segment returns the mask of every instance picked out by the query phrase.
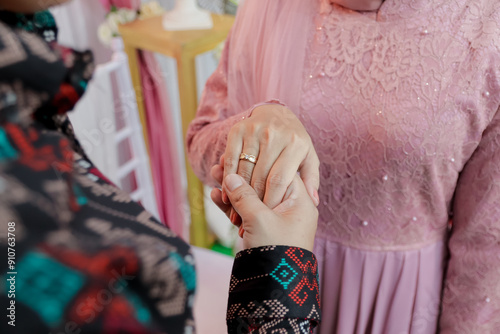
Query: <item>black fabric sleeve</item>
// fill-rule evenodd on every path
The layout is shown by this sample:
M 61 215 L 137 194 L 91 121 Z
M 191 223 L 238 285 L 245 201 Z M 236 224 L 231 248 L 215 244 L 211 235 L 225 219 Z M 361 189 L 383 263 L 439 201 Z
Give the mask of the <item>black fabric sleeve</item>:
M 236 256 L 233 267 L 230 284 L 227 317 L 228 333 L 270 333 L 277 330 L 281 333 L 312 333 L 313 329 L 320 321 L 320 308 L 317 261 L 313 253 L 304 249 L 285 246 L 266 246 L 241 251 Z

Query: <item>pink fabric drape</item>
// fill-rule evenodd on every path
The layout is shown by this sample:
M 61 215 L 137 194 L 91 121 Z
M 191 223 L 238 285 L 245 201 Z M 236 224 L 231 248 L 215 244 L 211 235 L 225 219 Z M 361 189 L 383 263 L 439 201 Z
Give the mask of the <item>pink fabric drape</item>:
M 140 70 L 147 121 L 149 149 L 155 191 L 160 219 L 179 236 L 183 236 L 184 209 L 183 200 L 184 195 L 180 181 L 181 176 L 179 171 L 178 154 L 175 135 L 167 93 L 161 70 L 153 54 L 149 52 L 139 51 Z
M 183 237 L 184 207 L 184 195 L 180 181 L 180 173 L 175 134 L 166 87 L 158 64 L 153 54 L 149 52 L 139 51 L 140 72 L 143 89 L 143 95 L 146 112 L 150 159 L 156 198 L 160 220 L 178 235 Z M 119 8 L 139 9 L 141 0 L 99 0 L 108 11 L 113 5 Z

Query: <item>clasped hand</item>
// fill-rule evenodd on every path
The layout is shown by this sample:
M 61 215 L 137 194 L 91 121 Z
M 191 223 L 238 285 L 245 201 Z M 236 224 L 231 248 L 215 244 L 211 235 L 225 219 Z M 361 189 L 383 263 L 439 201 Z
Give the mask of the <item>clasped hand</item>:
M 259 198 L 253 188 L 240 176 L 236 174 L 230 174 L 224 180 L 224 188 L 231 204 L 222 203 L 222 193 L 220 189 L 214 188 L 211 194 L 212 199 L 227 216 L 233 208 L 241 216 L 242 222 L 240 228 L 242 238 L 244 248 L 249 248 L 273 245 L 282 245 L 298 247 L 313 251 L 314 239 L 317 227 L 318 211 L 306 190 L 304 184 L 296 174 L 291 184 L 287 189 L 282 202 L 273 209 L 268 208 Z
M 250 117 L 234 125 L 229 132 L 223 162 L 223 170 L 224 176 L 237 173 L 249 184 L 254 188 L 258 196 L 269 208 L 273 208 L 282 202 L 284 194 L 298 171 L 307 191 L 317 206 L 319 202 L 318 192 L 319 184 L 319 160 L 309 135 L 294 113 L 284 106 L 276 104 L 267 104 L 255 108 Z M 256 163 L 238 159 L 242 152 L 257 157 Z M 230 218 L 233 223 L 238 224 L 234 211 Z M 228 199 L 223 190 L 223 201 L 228 205 Z
M 214 189 L 212 193 L 212 199 L 228 216 L 235 225 L 240 226 L 240 234 L 243 238 L 245 246 L 255 245 L 254 239 L 266 238 L 263 229 L 254 227 L 263 225 L 261 220 L 271 220 L 277 223 L 267 222 L 276 229 L 286 228 L 278 233 L 283 238 L 282 243 L 264 243 L 268 244 L 290 244 L 290 240 L 294 240 L 295 232 L 303 239 L 310 227 L 314 227 L 313 237 L 316 229 L 317 213 L 316 207 L 319 203 L 318 193 L 319 181 L 319 161 L 309 136 L 302 124 L 288 108 L 274 103 L 255 108 L 252 116 L 234 125 L 229 134 L 225 153 L 221 158 L 220 164 L 213 167 L 211 173 L 215 180 L 221 185 L 222 191 Z M 229 190 L 228 180 L 241 180 L 245 184 L 237 186 L 247 195 L 249 199 L 241 198 L 233 191 Z M 255 164 L 249 161 L 239 159 L 241 152 L 257 157 Z M 303 226 L 304 231 L 295 231 L 292 226 Z M 287 227 L 279 222 L 288 219 Z M 267 234 L 275 236 L 268 226 Z M 298 221 L 308 220 L 306 226 Z M 235 173 L 242 177 L 236 179 Z M 307 208 L 308 203 L 314 210 Z M 293 212 L 292 216 L 287 214 Z M 249 208 L 248 212 L 244 208 Z

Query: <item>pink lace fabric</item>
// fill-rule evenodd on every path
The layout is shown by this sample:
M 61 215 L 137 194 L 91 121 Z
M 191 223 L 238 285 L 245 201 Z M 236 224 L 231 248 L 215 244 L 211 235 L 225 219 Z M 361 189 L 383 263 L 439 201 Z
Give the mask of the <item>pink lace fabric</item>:
M 245 1 L 241 9 L 218 70 L 207 83 L 198 114 L 188 134 L 189 155 L 195 171 L 207 182 L 210 167 L 217 162 L 224 149 L 228 131 L 254 104 L 277 97 L 299 116 L 312 138 L 321 161 L 320 216 L 316 249 L 321 265 L 323 319 L 319 333 L 339 332 L 430 333 L 439 329 L 441 333 L 498 333 L 500 329 L 500 2 L 488 0 L 386 0 L 377 12 L 359 12 L 346 9 L 329 1 L 275 0 Z M 450 218 L 454 222 L 450 233 L 448 228 Z M 290 77 L 299 73 L 299 80 Z

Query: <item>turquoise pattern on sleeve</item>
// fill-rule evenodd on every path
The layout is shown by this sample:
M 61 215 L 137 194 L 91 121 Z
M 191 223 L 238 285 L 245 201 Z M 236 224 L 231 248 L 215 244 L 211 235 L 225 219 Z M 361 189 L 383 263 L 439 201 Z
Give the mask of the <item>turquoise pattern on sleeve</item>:
M 51 327 L 57 326 L 61 321 L 67 306 L 84 284 L 85 280 L 83 275 L 72 269 L 39 252 L 28 252 L 21 260 L 17 268 L 17 279 L 16 300 L 31 308 Z
M 123 293 L 127 300 L 133 307 L 135 311 L 136 317 L 137 320 L 142 324 L 146 326 L 150 324 L 151 322 L 152 316 L 150 312 L 147 308 L 147 307 L 137 294 L 129 290 L 125 290 L 124 293 Z
M 73 186 L 73 190 L 77 200 L 77 203 L 81 206 L 85 205 L 88 203 L 88 199 L 85 196 L 82 190 L 78 185 L 74 184 Z
M 172 260 L 176 263 L 188 291 L 194 291 L 196 286 L 196 274 L 194 266 L 186 261 L 184 258 L 177 253 L 171 253 L 170 255 Z
M 288 286 L 298 274 L 296 270 L 289 264 L 288 264 L 284 258 L 282 258 L 280 264 L 271 272 L 270 276 L 271 276 L 277 281 L 281 284 L 282 284 L 285 290 L 289 287 Z
M 16 150 L 12 147 L 9 141 L 6 133 L 4 129 L 0 127 L 0 161 L 5 160 L 9 160 L 17 158 L 18 154 Z

